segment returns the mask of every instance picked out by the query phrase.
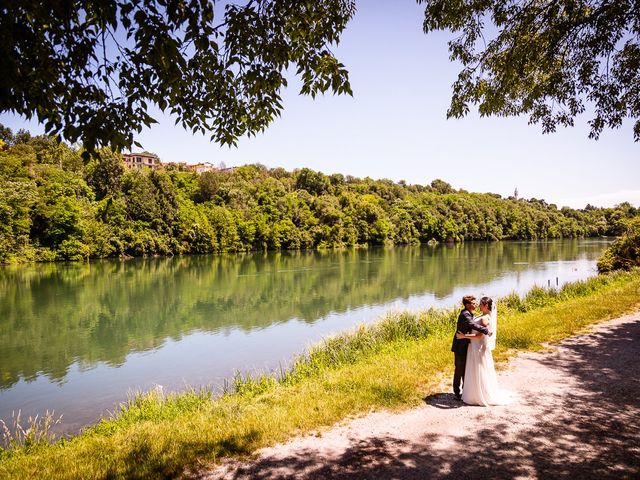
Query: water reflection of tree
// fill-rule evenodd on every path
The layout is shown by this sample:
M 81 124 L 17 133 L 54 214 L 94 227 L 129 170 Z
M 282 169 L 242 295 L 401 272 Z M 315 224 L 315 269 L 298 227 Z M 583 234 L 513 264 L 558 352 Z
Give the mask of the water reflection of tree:
M 247 330 L 294 318 L 310 323 L 327 314 L 431 292 L 438 298 L 446 297 L 458 286 L 489 282 L 507 272 L 519 272 L 523 267 L 513 263 L 528 263 L 530 269 L 540 262 L 573 259 L 584 256 L 595 261 L 605 243 L 565 241 L 473 243 L 424 247 L 398 247 L 386 250 L 377 249 L 340 252 L 324 251 L 185 257 L 169 259 L 138 259 L 126 262 L 108 261 L 72 265 L 49 264 L 0 270 L 0 291 L 3 299 L 0 305 L 0 386 L 7 388 L 20 378 L 31 379 L 42 373 L 55 380 L 63 380 L 72 362 L 78 361 L 82 369 L 101 361 L 116 365 L 122 363 L 129 352 L 157 348 L 167 338 L 179 339 L 182 335 L 193 330 L 216 331 L 238 328 Z

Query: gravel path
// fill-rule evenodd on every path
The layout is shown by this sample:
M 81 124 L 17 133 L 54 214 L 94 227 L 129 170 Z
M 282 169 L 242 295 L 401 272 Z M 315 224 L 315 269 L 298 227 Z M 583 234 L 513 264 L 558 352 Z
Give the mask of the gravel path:
M 321 434 L 295 438 L 287 443 L 260 450 L 252 461 L 228 461 L 216 469 L 202 475 L 202 479 L 430 479 L 445 478 L 468 479 L 524 479 L 640 478 L 640 312 L 594 326 L 589 333 L 573 337 L 543 352 L 521 354 L 509 362 L 508 368 L 498 373 L 501 387 L 516 393 L 519 398 L 511 405 L 486 408 L 465 405 L 454 400 L 452 394 L 440 393 L 426 398 L 423 406 L 401 413 L 376 412 L 334 427 Z M 449 392 L 449 385 L 442 385 L 443 392 Z

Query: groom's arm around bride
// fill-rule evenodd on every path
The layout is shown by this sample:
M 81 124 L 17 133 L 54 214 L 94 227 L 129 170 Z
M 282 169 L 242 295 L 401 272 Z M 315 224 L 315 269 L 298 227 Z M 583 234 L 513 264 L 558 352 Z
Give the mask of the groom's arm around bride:
M 464 378 L 467 350 L 470 340 L 468 339 L 457 339 L 455 333 L 451 349 L 454 353 L 455 369 L 453 385 L 454 393 L 457 399 L 461 399 L 460 385 Z M 476 300 L 474 296 L 469 295 L 462 298 L 464 309 L 460 312 L 457 323 L 456 332 L 460 332 L 464 334 L 468 334 L 475 330 L 486 335 L 490 335 L 489 329 L 473 322 L 473 312 L 476 307 Z

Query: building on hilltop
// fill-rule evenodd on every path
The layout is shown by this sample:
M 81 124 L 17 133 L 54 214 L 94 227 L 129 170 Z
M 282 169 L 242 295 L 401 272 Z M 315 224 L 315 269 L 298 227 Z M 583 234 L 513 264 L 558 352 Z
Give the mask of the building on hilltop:
M 158 156 L 152 153 L 146 152 L 136 153 L 123 154 L 122 157 L 126 167 L 130 169 L 142 169 L 146 167 L 155 170 L 161 169 L 169 171 L 191 172 L 199 175 L 206 172 L 223 171 L 233 171 L 234 167 L 228 168 L 222 161 L 218 167 L 210 162 L 203 162 L 195 164 L 189 164 L 185 162 L 161 162 Z
M 190 165 L 190 170 L 198 174 L 202 174 L 202 173 L 214 171 L 219 170 L 216 166 L 209 162 L 205 162 L 203 163 L 199 163 L 194 165 Z
M 122 155 L 123 161 L 129 169 L 137 169 L 150 168 L 156 170 L 161 167 L 161 162 L 158 156 L 152 153 L 146 152 L 140 153 L 131 153 Z

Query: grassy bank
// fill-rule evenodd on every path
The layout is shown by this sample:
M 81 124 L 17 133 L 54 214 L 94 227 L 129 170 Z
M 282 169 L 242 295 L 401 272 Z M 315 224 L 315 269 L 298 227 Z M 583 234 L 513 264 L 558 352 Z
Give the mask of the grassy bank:
M 224 456 L 248 453 L 262 446 L 281 441 L 294 434 L 322 428 L 348 416 L 378 408 L 400 409 L 419 404 L 424 396 L 438 391 L 442 375 L 450 376 L 452 364 L 451 342 L 457 310 L 428 310 L 423 312 L 390 314 L 378 323 L 326 341 L 278 377 L 236 378 L 231 392 L 215 400 L 209 392 L 189 392 L 167 398 L 151 394 L 132 399 L 112 420 L 102 422 L 76 437 L 53 444 L 35 442 L 0 452 L 0 478 L 173 478 L 191 470 L 197 470 Z M 587 325 L 640 308 L 640 270 L 629 273 L 612 274 L 568 285 L 558 291 L 535 288 L 524 297 L 510 295 L 500 300 L 500 328 L 496 359 L 504 359 L 519 350 L 541 348 L 541 342 L 558 340 L 577 332 Z

